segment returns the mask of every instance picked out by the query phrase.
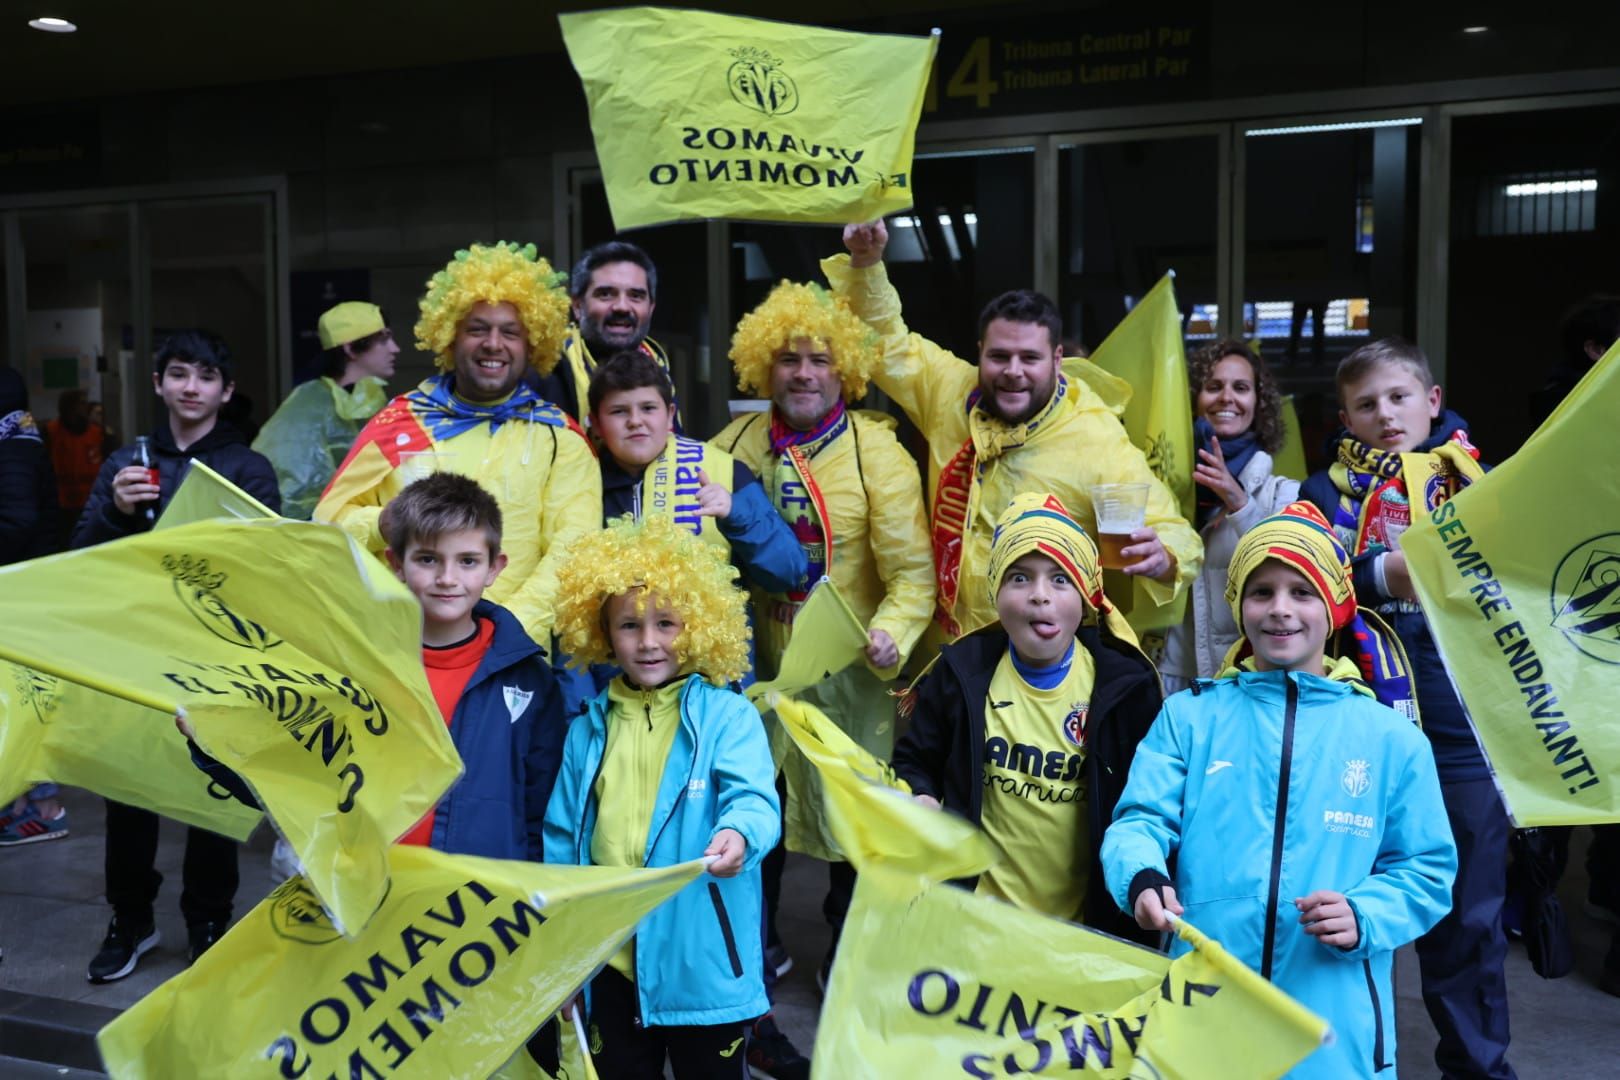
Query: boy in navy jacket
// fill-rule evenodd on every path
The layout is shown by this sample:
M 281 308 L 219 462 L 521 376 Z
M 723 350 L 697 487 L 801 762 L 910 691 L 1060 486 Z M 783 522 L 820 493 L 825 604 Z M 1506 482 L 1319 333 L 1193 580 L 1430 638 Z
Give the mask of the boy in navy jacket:
M 386 507 L 380 522 L 390 565 L 423 607 L 423 659 L 431 689 L 467 771 L 430 813 L 399 841 L 458 854 L 533 861 L 541 859 L 544 812 L 557 774 L 565 729 L 561 699 L 544 653 L 508 610 L 481 597 L 507 562 L 500 550 L 501 514 L 494 497 L 472 479 L 453 473 L 435 473 L 410 485 Z M 258 805 L 242 778 L 192 745 L 193 760 L 242 801 Z

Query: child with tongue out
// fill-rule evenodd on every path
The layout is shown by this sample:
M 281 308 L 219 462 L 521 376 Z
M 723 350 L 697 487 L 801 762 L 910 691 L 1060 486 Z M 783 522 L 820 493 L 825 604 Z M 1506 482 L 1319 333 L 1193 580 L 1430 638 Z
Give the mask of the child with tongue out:
M 894 751 L 893 765 L 919 800 L 960 814 L 979 824 L 1003 850 L 1004 858 L 974 882 L 975 890 L 1036 911 L 1141 939 L 1143 935 L 1109 902 L 1097 858 L 1098 846 L 1124 784 L 1130 760 L 1162 703 L 1158 679 L 1128 627 L 1103 595 L 1095 544 L 1055 495 L 1027 493 L 1015 497 L 996 523 L 988 569 L 999 619 L 945 647 L 903 700 L 912 723 Z

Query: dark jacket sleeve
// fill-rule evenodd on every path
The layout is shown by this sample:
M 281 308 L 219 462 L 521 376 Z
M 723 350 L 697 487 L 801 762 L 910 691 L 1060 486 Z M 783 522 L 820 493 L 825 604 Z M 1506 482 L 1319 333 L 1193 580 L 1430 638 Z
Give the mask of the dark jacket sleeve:
M 136 517 L 122 513 L 115 505 L 112 494 L 112 480 L 118 471 L 130 463 L 133 454 L 120 451 L 104 460 L 86 504 L 74 529 L 70 543 L 71 548 L 83 548 L 125 536 L 143 530 L 144 522 Z
M 545 814 L 560 768 L 563 744 L 568 728 L 562 695 L 555 678 L 543 658 L 537 657 L 530 662 L 536 691 L 528 710 L 529 740 L 524 762 L 524 809 L 528 859 L 537 862 L 543 861 L 543 830 Z
M 281 496 L 273 465 L 265 456 L 254 451 L 247 451 L 234 481 L 245 492 L 279 515 L 281 508 Z
M 947 785 L 945 776 L 954 727 L 958 721 L 960 710 L 952 699 L 956 697 L 951 679 L 941 664 L 936 663 L 934 668 L 923 675 L 908 694 L 910 711 L 908 729 L 895 745 L 891 763 L 897 776 L 907 782 L 914 794 L 931 796 L 944 803 Z M 950 807 L 959 813 L 967 813 L 968 807 Z
M 26 560 L 37 552 L 40 533 L 53 527 L 47 507 L 42 507 L 40 495 L 42 468 L 49 476 L 49 460 L 41 443 L 24 439 L 0 440 L 0 566 Z
M 772 593 L 783 593 L 801 586 L 808 571 L 808 556 L 790 528 L 771 503 L 759 481 L 745 467 L 738 465 L 736 480 L 741 481 L 733 487 L 731 513 L 718 522 L 721 532 L 729 540 L 733 562 L 749 581 Z

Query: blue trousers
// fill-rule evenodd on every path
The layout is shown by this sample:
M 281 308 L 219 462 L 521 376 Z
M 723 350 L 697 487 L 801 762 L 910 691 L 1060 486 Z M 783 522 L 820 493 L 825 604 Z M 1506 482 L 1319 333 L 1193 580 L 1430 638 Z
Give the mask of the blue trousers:
M 1415 944 L 1420 965 L 1423 999 L 1439 1036 L 1434 1058 L 1446 1080 L 1513 1080 L 1517 1076 L 1506 1058 L 1510 1032 L 1504 968 L 1507 948 L 1502 918 L 1510 825 L 1492 779 L 1448 780 L 1442 775 L 1442 792 L 1457 849 L 1458 867 L 1450 912 Z

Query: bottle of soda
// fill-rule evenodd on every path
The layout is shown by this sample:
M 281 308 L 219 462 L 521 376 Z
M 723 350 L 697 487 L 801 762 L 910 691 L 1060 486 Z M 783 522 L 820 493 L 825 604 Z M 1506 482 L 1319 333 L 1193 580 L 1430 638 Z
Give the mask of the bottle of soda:
M 150 436 L 142 435 L 136 438 L 135 453 L 135 464 L 143 467 L 147 470 L 149 482 L 155 486 L 160 484 L 160 474 L 154 463 Z M 158 500 L 146 502 L 142 513 L 149 524 L 155 523 Z

